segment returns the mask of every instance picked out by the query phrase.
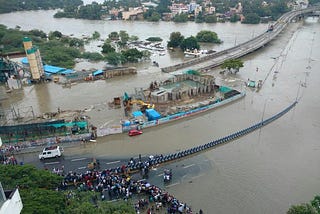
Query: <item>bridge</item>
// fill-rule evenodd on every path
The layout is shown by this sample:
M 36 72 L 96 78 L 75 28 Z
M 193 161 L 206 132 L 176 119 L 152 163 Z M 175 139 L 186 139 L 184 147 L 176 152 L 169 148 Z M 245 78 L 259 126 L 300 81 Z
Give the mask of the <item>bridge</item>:
M 273 29 L 267 30 L 263 33 L 252 39 L 248 41 L 228 49 L 222 51 L 207 55 L 203 57 L 193 59 L 171 66 L 161 68 L 161 72 L 167 72 L 182 71 L 186 68 L 196 70 L 200 72 L 205 72 L 211 69 L 219 66 L 226 60 L 239 58 L 246 55 L 251 53 L 263 47 L 268 43 L 274 39 L 295 17 L 300 18 L 307 14 L 316 14 L 320 10 L 320 6 L 315 6 L 309 8 L 298 10 L 293 10 L 281 16 L 273 25 Z

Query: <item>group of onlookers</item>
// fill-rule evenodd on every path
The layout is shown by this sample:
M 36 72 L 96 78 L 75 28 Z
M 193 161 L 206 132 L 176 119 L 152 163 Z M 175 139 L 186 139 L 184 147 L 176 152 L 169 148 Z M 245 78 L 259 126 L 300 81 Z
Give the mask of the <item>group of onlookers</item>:
M 136 180 L 127 175 L 113 172 L 109 170 L 105 170 L 99 171 L 93 170 L 83 173 L 69 172 L 64 177 L 64 179 L 59 188 L 62 190 L 67 190 L 71 186 L 76 187 L 78 191 L 95 191 L 100 193 L 101 200 L 127 200 L 130 198 L 138 201 L 133 205 L 137 213 L 146 212 L 149 214 L 159 212 L 163 213 L 164 208 L 168 214 L 192 213 L 191 208 L 184 203 L 182 203 L 172 195 L 156 186 L 149 183 L 145 179 L 141 180 Z

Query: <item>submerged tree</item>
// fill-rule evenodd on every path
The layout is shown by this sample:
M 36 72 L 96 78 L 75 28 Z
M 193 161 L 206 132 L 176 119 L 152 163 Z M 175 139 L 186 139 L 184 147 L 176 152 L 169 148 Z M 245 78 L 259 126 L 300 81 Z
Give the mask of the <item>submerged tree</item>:
M 230 72 L 231 72 L 235 71 L 233 72 L 235 73 L 239 72 L 239 69 L 244 66 L 242 61 L 239 59 L 228 59 L 230 60 L 225 60 L 221 66 L 222 69 L 226 69 Z

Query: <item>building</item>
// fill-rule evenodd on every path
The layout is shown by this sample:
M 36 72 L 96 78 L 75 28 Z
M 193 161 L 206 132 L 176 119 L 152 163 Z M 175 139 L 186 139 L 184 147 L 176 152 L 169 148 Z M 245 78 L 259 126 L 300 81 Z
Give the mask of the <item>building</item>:
M 19 191 L 17 188 L 13 190 L 3 190 L 1 183 L 0 184 L 0 214 L 20 214 L 23 207 L 23 204 L 20 196 Z
M 122 19 L 125 20 L 142 20 L 143 18 L 144 9 L 140 7 L 136 7 L 138 8 L 129 8 L 129 11 L 123 11 L 122 14 Z
M 24 37 L 23 39 L 23 43 L 26 54 L 29 64 L 30 71 L 31 73 L 31 77 L 33 81 L 40 81 L 44 76 L 44 72 L 42 60 L 41 58 L 39 49 L 33 46 L 32 43 L 31 39 L 27 37 Z
M 214 94 L 215 82 L 215 77 L 208 75 L 202 76 L 190 74 L 180 74 L 176 75 L 172 78 L 160 83 L 158 89 L 153 91 L 148 95 L 151 103 L 164 103 L 186 99 L 191 99 L 200 96 L 204 94 L 210 94 L 210 93 Z

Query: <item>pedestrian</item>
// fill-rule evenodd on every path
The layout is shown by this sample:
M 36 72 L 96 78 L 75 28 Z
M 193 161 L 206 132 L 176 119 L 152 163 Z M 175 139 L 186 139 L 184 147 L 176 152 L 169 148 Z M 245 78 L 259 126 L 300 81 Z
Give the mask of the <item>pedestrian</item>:
M 201 208 L 199 211 L 199 214 L 203 214 L 203 212 Z

